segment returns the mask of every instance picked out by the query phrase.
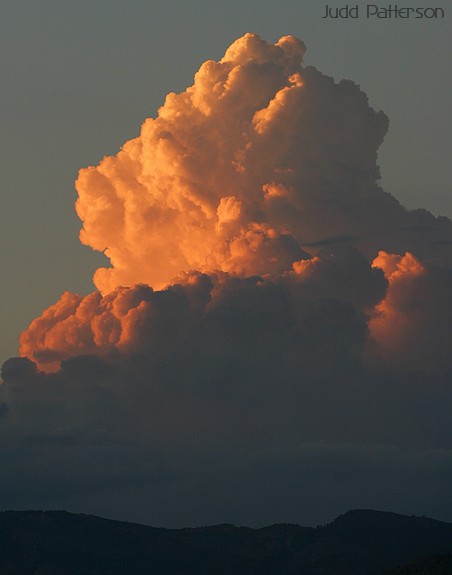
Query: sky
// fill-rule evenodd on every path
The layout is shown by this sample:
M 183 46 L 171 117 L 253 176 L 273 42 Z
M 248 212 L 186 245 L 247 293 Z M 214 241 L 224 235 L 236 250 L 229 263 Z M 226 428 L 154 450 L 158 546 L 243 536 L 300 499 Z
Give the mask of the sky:
M 280 521 L 319 524 L 352 507 L 376 507 L 452 520 L 450 482 L 452 470 L 450 408 L 450 220 L 452 206 L 447 189 L 450 181 L 450 19 L 446 2 L 435 2 L 447 12 L 444 20 L 322 20 L 325 5 L 317 2 L 41 2 L 3 2 L 1 12 L 3 130 L 2 211 L 2 326 L 0 354 L 3 360 L 18 355 L 19 335 L 37 318 L 21 338 L 21 359 L 5 363 L 2 408 L 4 468 L 1 508 L 57 507 L 168 526 L 229 522 L 257 525 Z

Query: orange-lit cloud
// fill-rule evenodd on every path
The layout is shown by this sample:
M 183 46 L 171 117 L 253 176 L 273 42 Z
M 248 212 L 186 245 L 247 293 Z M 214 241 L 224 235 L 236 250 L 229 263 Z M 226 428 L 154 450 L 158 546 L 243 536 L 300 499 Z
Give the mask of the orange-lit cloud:
M 402 370 L 425 370 L 429 372 L 446 371 L 452 368 L 452 358 L 450 350 L 452 349 L 452 271 L 444 266 L 433 266 L 427 263 L 423 264 L 408 251 L 404 256 L 382 252 L 373 260 L 373 267 L 382 269 L 389 283 L 386 297 L 375 309 L 369 324 L 370 331 L 377 344 L 377 355 Z
M 452 477 L 452 433 L 450 429 L 452 349 L 452 223 L 422 210 L 408 211 L 379 186 L 377 151 L 388 126 L 387 116 L 370 108 L 366 95 L 350 80 L 337 83 L 314 68 L 303 66 L 304 43 L 288 35 L 273 45 L 250 33 L 234 42 L 219 62 L 204 62 L 187 91 L 168 95 L 156 118 L 146 119 L 137 138 L 125 143 L 118 154 L 79 172 L 77 211 L 83 223 L 81 242 L 107 254 L 112 267 L 97 269 L 94 279 L 98 291 L 84 297 L 66 292 L 20 335 L 20 358 L 12 358 L 2 367 L 5 384 L 0 386 L 0 444 L 10 479 L 0 483 L 0 499 L 9 497 L 30 467 L 28 493 L 45 492 L 53 505 L 79 497 L 97 512 L 110 513 L 120 500 L 126 510 L 133 499 L 137 508 L 161 509 L 162 522 L 171 507 L 176 517 L 190 517 L 190 504 L 201 510 L 206 499 L 205 478 L 223 489 L 221 496 L 213 489 L 207 514 L 194 514 L 206 523 L 227 489 L 237 517 L 245 502 L 254 500 L 260 510 L 268 494 L 267 479 L 274 476 L 272 494 L 295 487 L 294 499 L 307 502 L 301 484 L 311 485 L 310 500 L 327 501 L 333 491 L 341 501 L 349 501 L 341 489 L 354 496 L 344 507 L 356 506 L 354 495 L 367 486 L 366 504 L 387 506 L 383 495 L 373 504 L 375 468 L 388 492 L 396 485 L 391 501 L 404 499 L 406 482 L 422 468 L 435 492 L 438 474 L 424 462 L 450 469 L 441 477 Z M 427 454 L 406 455 L 405 446 L 431 449 Z M 337 472 L 346 460 L 348 467 L 337 482 Z M 326 498 L 317 497 L 321 483 Z
M 423 255 L 441 235 L 445 222 L 438 222 L 426 212 L 408 212 L 378 186 L 377 150 L 387 130 L 387 116 L 370 108 L 366 95 L 351 81 L 336 82 L 311 67 L 303 67 L 304 44 L 290 35 L 272 45 L 253 34 L 247 34 L 232 44 L 220 61 L 206 61 L 195 75 L 194 84 L 181 94 L 169 93 L 156 118 L 146 119 L 138 137 L 125 143 L 118 155 L 104 158 L 98 166 L 81 170 L 76 185 L 79 197 L 75 208 L 83 223 L 81 242 L 107 254 L 112 267 L 98 269 L 93 280 L 103 294 L 119 286 L 146 283 L 159 290 L 180 272 L 192 269 L 207 271 L 214 269 L 245 275 L 258 274 L 272 276 L 291 269 L 292 263 L 304 256 L 303 248 L 332 237 L 353 237 L 352 243 L 372 258 L 380 248 L 398 253 L 410 250 Z M 430 228 L 430 233 L 415 234 L 415 227 Z
M 291 268 L 292 262 L 302 256 L 301 244 L 333 234 L 363 232 L 369 225 L 364 202 L 371 197 L 382 203 L 382 193 L 375 184 L 379 174 L 375 161 L 377 148 L 386 132 L 387 118 L 369 107 L 365 96 L 352 82 L 337 84 L 312 68 L 302 68 L 304 44 L 288 35 L 274 45 L 266 43 L 256 35 L 247 34 L 234 43 L 219 62 L 207 61 L 195 75 L 194 85 L 179 94 L 169 94 L 157 117 L 145 120 L 139 137 L 126 143 L 117 156 L 105 158 L 98 166 L 81 170 L 76 185 L 79 196 L 76 207 L 83 224 L 81 242 L 106 253 L 112 267 L 99 269 L 93 280 L 103 294 L 119 286 L 145 282 L 159 289 L 181 271 L 191 269 L 207 270 L 216 269 L 248 275 L 256 273 L 272 275 Z M 391 211 L 401 210 L 394 201 Z
M 143 284 L 128 288 L 117 288 L 103 297 L 98 291 L 83 298 L 67 292 L 38 318 L 34 320 L 20 338 L 20 354 L 29 358 L 45 371 L 56 371 L 62 361 L 74 356 L 93 355 L 114 359 L 116 353 L 140 353 L 143 349 L 152 350 L 152 354 L 171 353 L 178 338 L 189 325 L 193 314 L 200 315 L 209 301 L 211 284 L 208 277 L 197 274 L 192 274 L 179 279 L 186 285 L 177 284 L 164 291 L 155 292 L 151 287 Z
M 206 61 L 195 75 L 194 84 L 181 93 L 168 95 L 156 118 L 146 119 L 138 137 L 125 143 L 118 155 L 104 158 L 98 166 L 81 170 L 76 185 L 79 196 L 75 207 L 83 223 L 80 241 L 108 255 L 112 267 L 98 269 L 93 278 L 99 291 L 83 298 L 67 292 L 21 335 L 20 354 L 33 360 L 45 371 L 57 370 L 61 362 L 75 356 L 131 354 L 146 350 L 152 354 L 178 344 L 173 334 L 190 330 L 195 313 L 198 324 L 208 317 L 226 286 L 239 286 L 234 279 L 258 276 L 263 285 L 287 290 L 287 303 L 294 315 L 293 325 L 300 329 L 310 305 L 317 299 L 339 301 L 354 309 L 364 323 L 370 345 L 388 361 L 416 366 L 446 352 L 445 343 L 432 344 L 429 318 L 434 317 L 432 295 L 446 273 L 425 262 L 433 260 L 445 264 L 451 259 L 447 238 L 452 237 L 452 226 L 447 218 L 436 218 L 424 210 L 409 212 L 378 186 L 377 150 L 389 124 L 385 115 L 370 108 L 366 95 L 351 81 L 336 82 L 311 67 L 303 67 L 304 43 L 289 35 L 270 45 L 254 34 L 246 34 L 231 45 L 220 62 Z M 191 311 L 186 282 L 203 276 L 209 285 L 203 305 Z M 165 345 L 164 334 L 172 334 Z M 436 303 L 447 306 L 446 298 Z
M 303 67 L 304 44 L 290 35 L 270 45 L 256 35 L 247 34 L 233 43 L 219 62 L 206 61 L 195 76 L 193 85 L 180 94 L 169 93 L 156 118 L 145 120 L 138 138 L 125 143 L 118 155 L 104 158 L 98 166 L 81 170 L 76 185 L 79 196 L 75 207 L 84 225 L 80 235 L 82 242 L 106 253 L 112 267 L 98 269 L 93 280 L 100 291 L 83 298 L 67 292 L 22 334 L 20 352 L 48 371 L 58 369 L 60 362 L 74 356 L 93 354 L 108 357 L 117 353 L 131 353 L 158 345 L 149 335 L 188 323 L 187 309 L 175 295 L 176 276 L 197 277 L 192 270 L 209 278 L 218 297 L 226 274 L 243 278 L 253 275 L 290 291 L 290 305 L 300 321 L 313 299 L 325 298 L 345 302 L 370 319 L 368 331 L 386 357 L 395 356 L 410 338 L 401 336 L 416 329 L 419 310 L 402 306 L 425 270 L 419 260 L 447 250 L 447 242 L 439 243 L 452 229 L 447 218 L 437 219 L 425 211 L 408 212 L 378 186 L 377 150 L 387 129 L 387 116 L 370 108 L 365 94 L 349 80 L 338 84 L 312 67 Z M 199 322 L 208 308 L 197 308 Z M 415 255 L 398 256 L 408 249 Z M 383 252 L 369 265 L 379 249 Z

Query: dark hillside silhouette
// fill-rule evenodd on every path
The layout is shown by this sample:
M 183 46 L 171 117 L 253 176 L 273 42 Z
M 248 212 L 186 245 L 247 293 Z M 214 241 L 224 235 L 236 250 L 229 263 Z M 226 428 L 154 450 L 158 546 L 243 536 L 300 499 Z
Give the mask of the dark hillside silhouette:
M 8 511 L 0 513 L 0 575 L 150 575 L 380 575 L 392 568 L 436 554 L 452 553 L 452 524 L 425 518 L 405 516 L 387 512 L 355 510 L 338 517 L 333 523 L 315 528 L 286 524 L 278 524 L 259 529 L 253 529 L 225 524 L 216 526 L 180 529 L 166 529 L 104 519 L 94 516 L 56 511 Z M 406 575 L 412 571 L 398 570 L 390 571 L 390 575 Z
M 399 566 L 386 572 L 385 575 L 448 575 L 452 574 L 452 554 L 448 554 L 446 555 L 437 555 L 423 559 L 418 560 L 407 565 Z

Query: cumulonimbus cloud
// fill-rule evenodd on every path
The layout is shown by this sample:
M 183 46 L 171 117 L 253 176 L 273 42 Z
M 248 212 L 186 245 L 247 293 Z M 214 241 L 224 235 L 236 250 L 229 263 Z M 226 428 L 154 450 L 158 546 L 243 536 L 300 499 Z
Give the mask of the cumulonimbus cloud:
M 387 130 L 388 118 L 369 106 L 366 95 L 351 81 L 335 82 L 312 67 L 303 68 L 304 44 L 293 37 L 284 37 L 274 45 L 268 44 L 255 35 L 249 33 L 234 43 L 219 62 L 207 61 L 197 72 L 193 86 L 179 94 L 169 94 L 157 117 L 145 120 L 139 137 L 126 143 L 117 156 L 105 158 L 98 166 L 81 170 L 76 185 L 78 192 L 77 211 L 83 223 L 80 241 L 108 255 L 112 267 L 97 270 L 94 280 L 101 292 L 106 293 L 120 285 L 147 283 L 156 288 L 164 287 L 179 272 L 192 269 L 207 271 L 214 269 L 246 275 L 277 275 L 303 256 L 303 246 L 344 234 L 362 239 L 354 241 L 370 255 L 380 249 L 423 252 L 406 228 L 420 222 L 421 214 L 408 212 L 378 186 L 377 150 Z M 442 232 L 435 228 L 423 244 L 428 244 Z
M 241 477 L 244 493 L 251 493 L 258 469 L 267 474 L 277 465 L 286 470 L 286 479 L 299 477 L 304 463 L 318 482 L 322 473 L 312 471 L 313 452 L 335 443 L 350 465 L 346 480 L 350 494 L 367 473 L 354 475 L 358 459 L 367 470 L 373 453 L 385 453 L 379 469 L 396 469 L 394 450 L 429 448 L 431 455 L 408 456 L 411 468 L 430 456 L 448 469 L 452 439 L 448 423 L 452 394 L 449 389 L 452 306 L 451 222 L 422 210 L 408 211 L 380 187 L 377 152 L 389 124 L 385 115 L 372 109 L 365 94 L 352 81 L 335 82 L 314 68 L 303 66 L 304 43 L 288 35 L 273 45 L 250 33 L 234 42 L 219 62 L 206 61 L 195 76 L 194 84 L 181 93 L 168 95 L 156 118 L 145 120 L 139 136 L 125 144 L 116 156 L 104 158 L 98 166 L 81 170 L 76 185 L 79 196 L 75 207 L 83 223 L 81 242 L 107 254 L 112 267 L 98 269 L 93 279 L 98 290 L 84 297 L 67 292 L 29 325 L 20 338 L 20 356 L 4 364 L 0 419 L 8 439 L 3 446 L 16 482 L 25 463 L 13 453 L 26 452 L 49 462 L 51 445 L 69 464 L 89 471 L 92 483 L 74 471 L 86 502 L 96 499 L 88 485 L 99 485 L 106 508 L 109 490 L 128 495 L 135 485 L 149 485 L 156 503 L 159 489 L 168 490 L 162 500 L 185 505 L 190 496 L 201 497 L 200 476 Z M 41 469 L 41 493 L 52 499 L 48 476 L 31 456 L 31 469 Z M 230 497 L 238 511 L 247 496 Z M 126 470 L 111 462 L 116 456 L 129 463 Z M 57 497 L 76 497 L 67 485 Z M 258 461 L 254 475 L 244 461 Z M 405 492 L 400 484 L 392 501 Z M 104 472 L 111 468 L 113 487 Z M 32 485 L 23 486 L 31 498 Z

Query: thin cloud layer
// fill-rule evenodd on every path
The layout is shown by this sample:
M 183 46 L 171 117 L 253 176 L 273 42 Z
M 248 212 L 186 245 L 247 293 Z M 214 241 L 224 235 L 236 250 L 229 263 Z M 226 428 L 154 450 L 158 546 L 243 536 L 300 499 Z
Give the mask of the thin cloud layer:
M 304 44 L 290 35 L 271 45 L 250 33 L 231 45 L 220 62 L 204 62 L 187 91 L 168 95 L 156 118 L 145 120 L 139 137 L 126 143 L 118 154 L 79 172 L 77 211 L 82 221 L 81 241 L 108 256 L 112 267 L 97 270 L 94 279 L 98 291 L 83 297 L 67 292 L 28 326 L 20 338 L 20 356 L 4 363 L 0 391 L 0 416 L 4 475 L 0 477 L 2 506 L 55 506 L 169 525 L 222 522 L 325 521 L 349 507 L 368 506 L 452 517 L 452 510 L 436 487 L 450 485 L 452 465 L 450 324 L 452 319 L 451 222 L 422 210 L 408 211 L 380 187 L 377 151 L 389 125 L 385 115 L 370 108 L 366 95 L 351 81 L 338 82 L 303 64 Z M 417 474 L 419 483 L 407 486 Z

